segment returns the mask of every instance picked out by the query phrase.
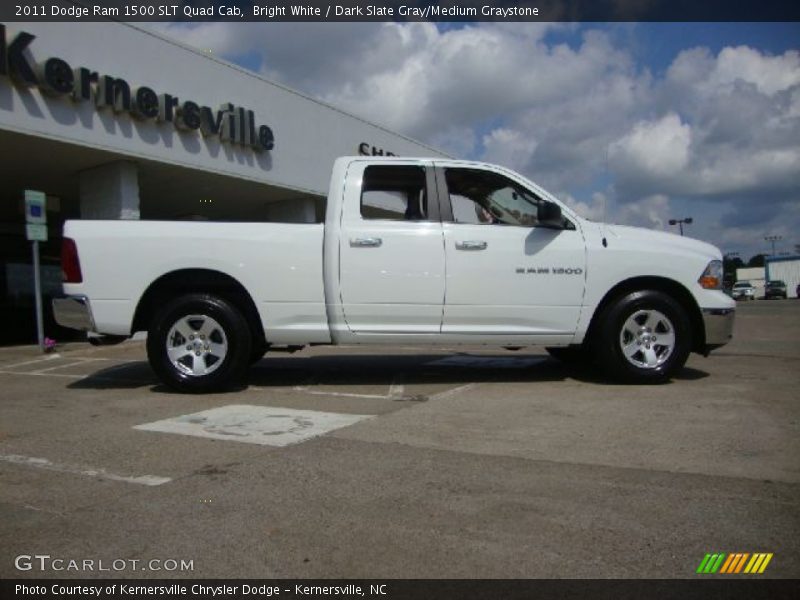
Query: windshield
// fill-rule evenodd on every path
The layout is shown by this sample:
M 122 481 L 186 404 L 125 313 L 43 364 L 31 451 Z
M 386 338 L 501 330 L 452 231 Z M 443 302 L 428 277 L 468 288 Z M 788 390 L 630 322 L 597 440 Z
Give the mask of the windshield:
M 751 287 L 751 284 L 748 282 L 739 282 L 734 285 L 735 288 L 744 288 Z

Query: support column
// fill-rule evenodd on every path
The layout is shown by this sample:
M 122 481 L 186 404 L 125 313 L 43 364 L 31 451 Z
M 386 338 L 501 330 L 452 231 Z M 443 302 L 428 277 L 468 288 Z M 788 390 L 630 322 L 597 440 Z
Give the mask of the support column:
M 138 170 L 135 163 L 127 161 L 117 161 L 80 172 L 80 214 L 82 219 L 140 219 L 140 209 L 138 179 Z

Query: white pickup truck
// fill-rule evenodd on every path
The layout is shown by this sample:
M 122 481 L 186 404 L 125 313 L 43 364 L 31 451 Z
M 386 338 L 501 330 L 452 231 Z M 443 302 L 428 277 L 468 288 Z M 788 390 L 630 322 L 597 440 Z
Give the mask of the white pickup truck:
M 560 360 L 594 360 L 610 378 L 639 383 L 663 381 L 681 369 L 691 351 L 705 354 L 731 340 L 735 302 L 723 293 L 721 251 L 708 244 L 666 233 L 586 221 L 540 187 L 508 169 L 481 163 L 421 158 L 344 157 L 334 162 L 324 224 L 126 221 L 74 220 L 65 224 L 62 258 L 65 298 L 53 300 L 56 319 L 62 325 L 120 339 L 146 330 L 148 359 L 163 382 L 186 393 L 217 390 L 241 379 L 249 365 L 270 349 L 293 349 L 307 345 L 477 344 L 511 348 L 540 345 Z

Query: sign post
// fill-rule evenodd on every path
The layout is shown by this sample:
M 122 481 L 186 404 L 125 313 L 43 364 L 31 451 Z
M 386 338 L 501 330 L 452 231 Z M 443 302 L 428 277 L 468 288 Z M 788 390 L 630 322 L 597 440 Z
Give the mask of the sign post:
M 45 351 L 43 321 L 43 315 L 41 281 L 39 246 L 39 241 L 47 241 L 46 210 L 46 197 L 43 192 L 31 190 L 25 190 L 26 236 L 32 243 L 33 253 L 34 289 L 38 345 L 43 353 Z

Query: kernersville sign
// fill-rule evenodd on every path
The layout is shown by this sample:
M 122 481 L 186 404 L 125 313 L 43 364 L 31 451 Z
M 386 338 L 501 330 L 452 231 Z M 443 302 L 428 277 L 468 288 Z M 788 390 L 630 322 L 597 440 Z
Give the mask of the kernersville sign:
M 256 125 L 254 111 L 225 102 L 216 110 L 193 101 L 180 98 L 168 93 L 159 93 L 144 84 L 133 88 L 125 79 L 107 74 L 102 74 L 85 67 L 74 68 L 62 58 L 52 57 L 37 63 L 31 60 L 29 48 L 36 36 L 21 31 L 7 44 L 5 25 L 0 24 L 0 75 L 4 75 L 20 86 L 35 86 L 50 97 L 66 97 L 77 103 L 92 101 L 98 109 L 110 109 L 116 113 L 127 113 L 139 120 L 172 123 L 176 129 L 187 132 L 200 131 L 204 137 L 218 137 L 221 142 L 240 145 L 260 152 L 274 149 L 275 140 L 272 129 L 266 125 Z

